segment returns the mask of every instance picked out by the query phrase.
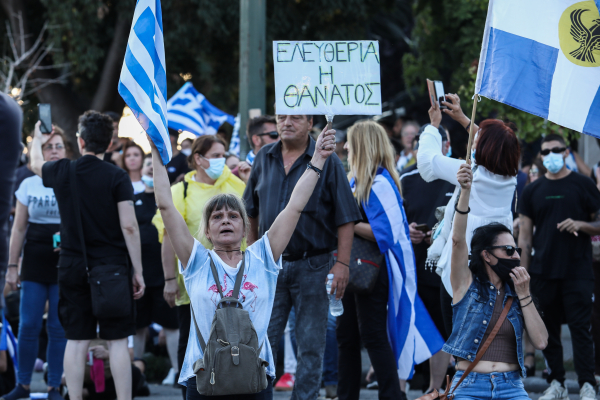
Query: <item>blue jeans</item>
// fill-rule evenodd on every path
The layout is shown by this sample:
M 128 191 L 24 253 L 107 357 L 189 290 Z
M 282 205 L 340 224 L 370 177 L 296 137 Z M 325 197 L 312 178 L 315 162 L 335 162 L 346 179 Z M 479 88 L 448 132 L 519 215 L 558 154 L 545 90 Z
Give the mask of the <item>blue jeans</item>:
M 336 385 L 338 384 L 338 346 L 336 334 L 336 317 L 332 316 L 331 313 L 328 313 L 326 340 L 325 353 L 323 359 L 323 381 L 325 386 Z M 297 358 L 297 352 L 295 332 L 295 312 L 292 307 L 289 318 L 292 344 L 295 351 L 295 355 Z
M 333 258 L 331 253 L 325 254 L 295 261 L 282 261 L 283 268 L 279 273 L 274 304 L 268 329 L 269 341 L 274 344 L 279 343 L 287 323 L 290 311 L 293 305 L 296 313 L 295 333 L 297 345 L 298 365 L 296 375 L 296 380 L 291 399 L 313 400 L 318 397 L 321 384 L 323 357 L 325 352 L 328 312 L 329 304 L 325 286 L 326 277 L 333 264 Z M 277 346 L 272 346 L 275 362 L 277 362 Z
M 453 400 L 499 400 L 503 399 L 512 400 L 527 400 L 529 397 L 524 389 L 523 381 L 521 380 L 519 371 L 511 371 L 513 372 L 484 374 L 471 372 L 454 392 Z M 452 383 L 452 388 L 454 388 L 465 371 L 457 371 Z
M 197 390 L 196 377 L 189 378 L 187 382 L 186 399 L 189 400 L 208 400 L 212 399 L 225 400 L 273 400 L 273 389 L 272 378 L 269 376 L 267 376 L 268 385 L 266 389 L 260 392 L 255 394 L 237 395 L 215 396 L 204 396 L 199 394 Z
M 46 284 L 29 281 L 22 281 L 21 286 L 20 319 L 18 338 L 18 359 L 19 367 L 17 381 L 22 385 L 30 385 L 35 362 L 38 352 L 38 339 L 42 327 L 46 301 L 48 300 L 49 304 L 47 322 L 48 342 L 47 351 L 48 373 L 48 386 L 55 388 L 60 386 L 63 369 L 63 363 L 64 353 L 67 341 L 58 317 L 58 284 Z

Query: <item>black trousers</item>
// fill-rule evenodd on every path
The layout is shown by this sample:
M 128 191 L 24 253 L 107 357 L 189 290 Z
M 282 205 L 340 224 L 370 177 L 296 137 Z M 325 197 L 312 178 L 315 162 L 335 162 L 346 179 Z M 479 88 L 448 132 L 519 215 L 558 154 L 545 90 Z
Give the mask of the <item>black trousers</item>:
M 390 345 L 386 328 L 387 324 L 387 309 L 389 281 L 386 267 L 383 263 L 374 291 L 370 294 L 362 295 L 347 293 L 343 299 L 344 313 L 337 320 L 337 327 L 336 332 L 339 350 L 338 357 L 338 394 L 339 400 L 358 400 L 360 396 L 360 390 L 362 366 L 361 361 L 361 340 L 367 350 L 376 375 L 379 387 L 379 399 L 397 399 L 401 398 L 396 362 Z
M 186 351 L 189 335 L 191 323 L 191 308 L 189 304 L 185 305 L 177 306 L 179 329 L 179 338 L 177 355 L 178 357 L 178 367 L 179 373 L 181 373 Z M 186 387 L 181 385 L 183 399 L 186 400 Z
M 445 288 L 444 284 L 440 284 L 440 292 L 441 312 L 443 319 L 445 330 L 447 336 L 443 337 L 446 339 L 451 335 L 453 326 L 452 322 L 453 316 L 452 302 L 452 298 Z
M 570 330 L 573 349 L 575 370 L 581 387 L 586 381 L 595 387 L 594 366 L 594 349 L 591 331 L 591 322 L 593 303 L 594 280 L 547 280 L 532 276 L 531 285 L 532 294 L 538 299 L 541 314 L 549 335 L 548 345 L 543 352 L 550 372 L 548 379 L 549 383 L 554 379 L 564 383 L 565 371 L 563 363 L 563 348 L 561 340 L 561 325 L 565 316 Z

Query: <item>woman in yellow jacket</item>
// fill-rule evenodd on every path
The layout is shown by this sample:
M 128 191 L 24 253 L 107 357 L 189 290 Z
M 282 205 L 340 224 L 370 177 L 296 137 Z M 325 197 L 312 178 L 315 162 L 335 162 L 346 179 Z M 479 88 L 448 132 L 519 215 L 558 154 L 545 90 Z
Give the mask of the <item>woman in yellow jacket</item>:
M 188 159 L 188 163 L 192 171 L 186 174 L 183 182 L 179 182 L 171 187 L 174 205 L 184 218 L 191 234 L 200 241 L 207 248 L 212 248 L 211 243 L 204 243 L 197 234 L 205 205 L 210 198 L 218 194 L 225 193 L 236 194 L 241 197 L 245 188 L 244 182 L 231 173 L 230 169 L 225 164 L 225 143 L 215 135 L 205 135 L 196 139 L 192 146 L 192 152 Z M 159 233 L 159 239 L 162 244 L 162 261 L 165 280 L 164 298 L 171 307 L 177 306 L 179 323 L 178 368 L 176 372 L 180 371 L 186 351 L 191 321 L 190 314 L 190 301 L 184 285 L 183 278 L 176 267 L 176 257 L 170 242 L 159 212 L 153 217 L 153 222 Z M 184 400 L 186 399 L 185 387 L 182 387 Z M 242 251 L 246 246 L 245 241 L 242 245 Z

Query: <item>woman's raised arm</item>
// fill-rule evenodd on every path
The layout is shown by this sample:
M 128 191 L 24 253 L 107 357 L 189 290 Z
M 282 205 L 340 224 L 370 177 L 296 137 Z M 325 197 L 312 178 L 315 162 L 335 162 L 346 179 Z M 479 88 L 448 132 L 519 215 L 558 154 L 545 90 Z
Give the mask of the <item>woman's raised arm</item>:
M 166 169 L 163 165 L 162 160 L 158 151 L 152 140 L 148 137 L 151 146 L 154 169 L 153 179 L 157 206 L 160 211 L 164 224 L 175 253 L 181 262 L 184 269 L 187 265 L 194 245 L 194 240 L 188 229 L 187 224 L 175 206 L 173 202 L 169 181 Z
M 453 291 L 453 303 L 455 304 L 462 299 L 472 282 L 472 276 L 468 266 L 468 247 L 466 239 L 466 234 L 469 206 L 469 200 L 472 181 L 473 178 L 470 164 L 462 164 L 457 174 L 457 178 L 462 190 L 456 207 L 456 211 L 453 224 L 451 265 L 451 274 L 450 278 Z
M 297 183 L 293 191 L 289 202 L 283 211 L 279 214 L 269 230 L 268 235 L 274 259 L 277 261 L 285 249 L 295 229 L 301 214 L 312 194 L 319 178 L 317 172 L 311 169 L 307 169 Z M 335 150 L 335 130 L 331 130 L 325 131 L 326 127 L 319 136 L 316 143 L 315 150 L 311 163 L 317 169 L 322 170 L 326 160 Z

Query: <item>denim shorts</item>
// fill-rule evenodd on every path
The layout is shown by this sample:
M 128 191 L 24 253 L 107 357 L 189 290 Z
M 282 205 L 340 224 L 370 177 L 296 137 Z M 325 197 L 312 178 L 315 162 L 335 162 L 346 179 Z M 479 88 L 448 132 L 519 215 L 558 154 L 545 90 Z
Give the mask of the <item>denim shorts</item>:
M 486 374 L 471 372 L 455 390 L 453 400 L 498 400 L 502 399 L 519 400 L 525 400 L 529 399 L 522 380 L 519 371 L 513 371 L 511 372 L 498 373 L 496 372 Z M 452 390 L 455 387 L 464 371 L 457 371 L 452 382 Z

